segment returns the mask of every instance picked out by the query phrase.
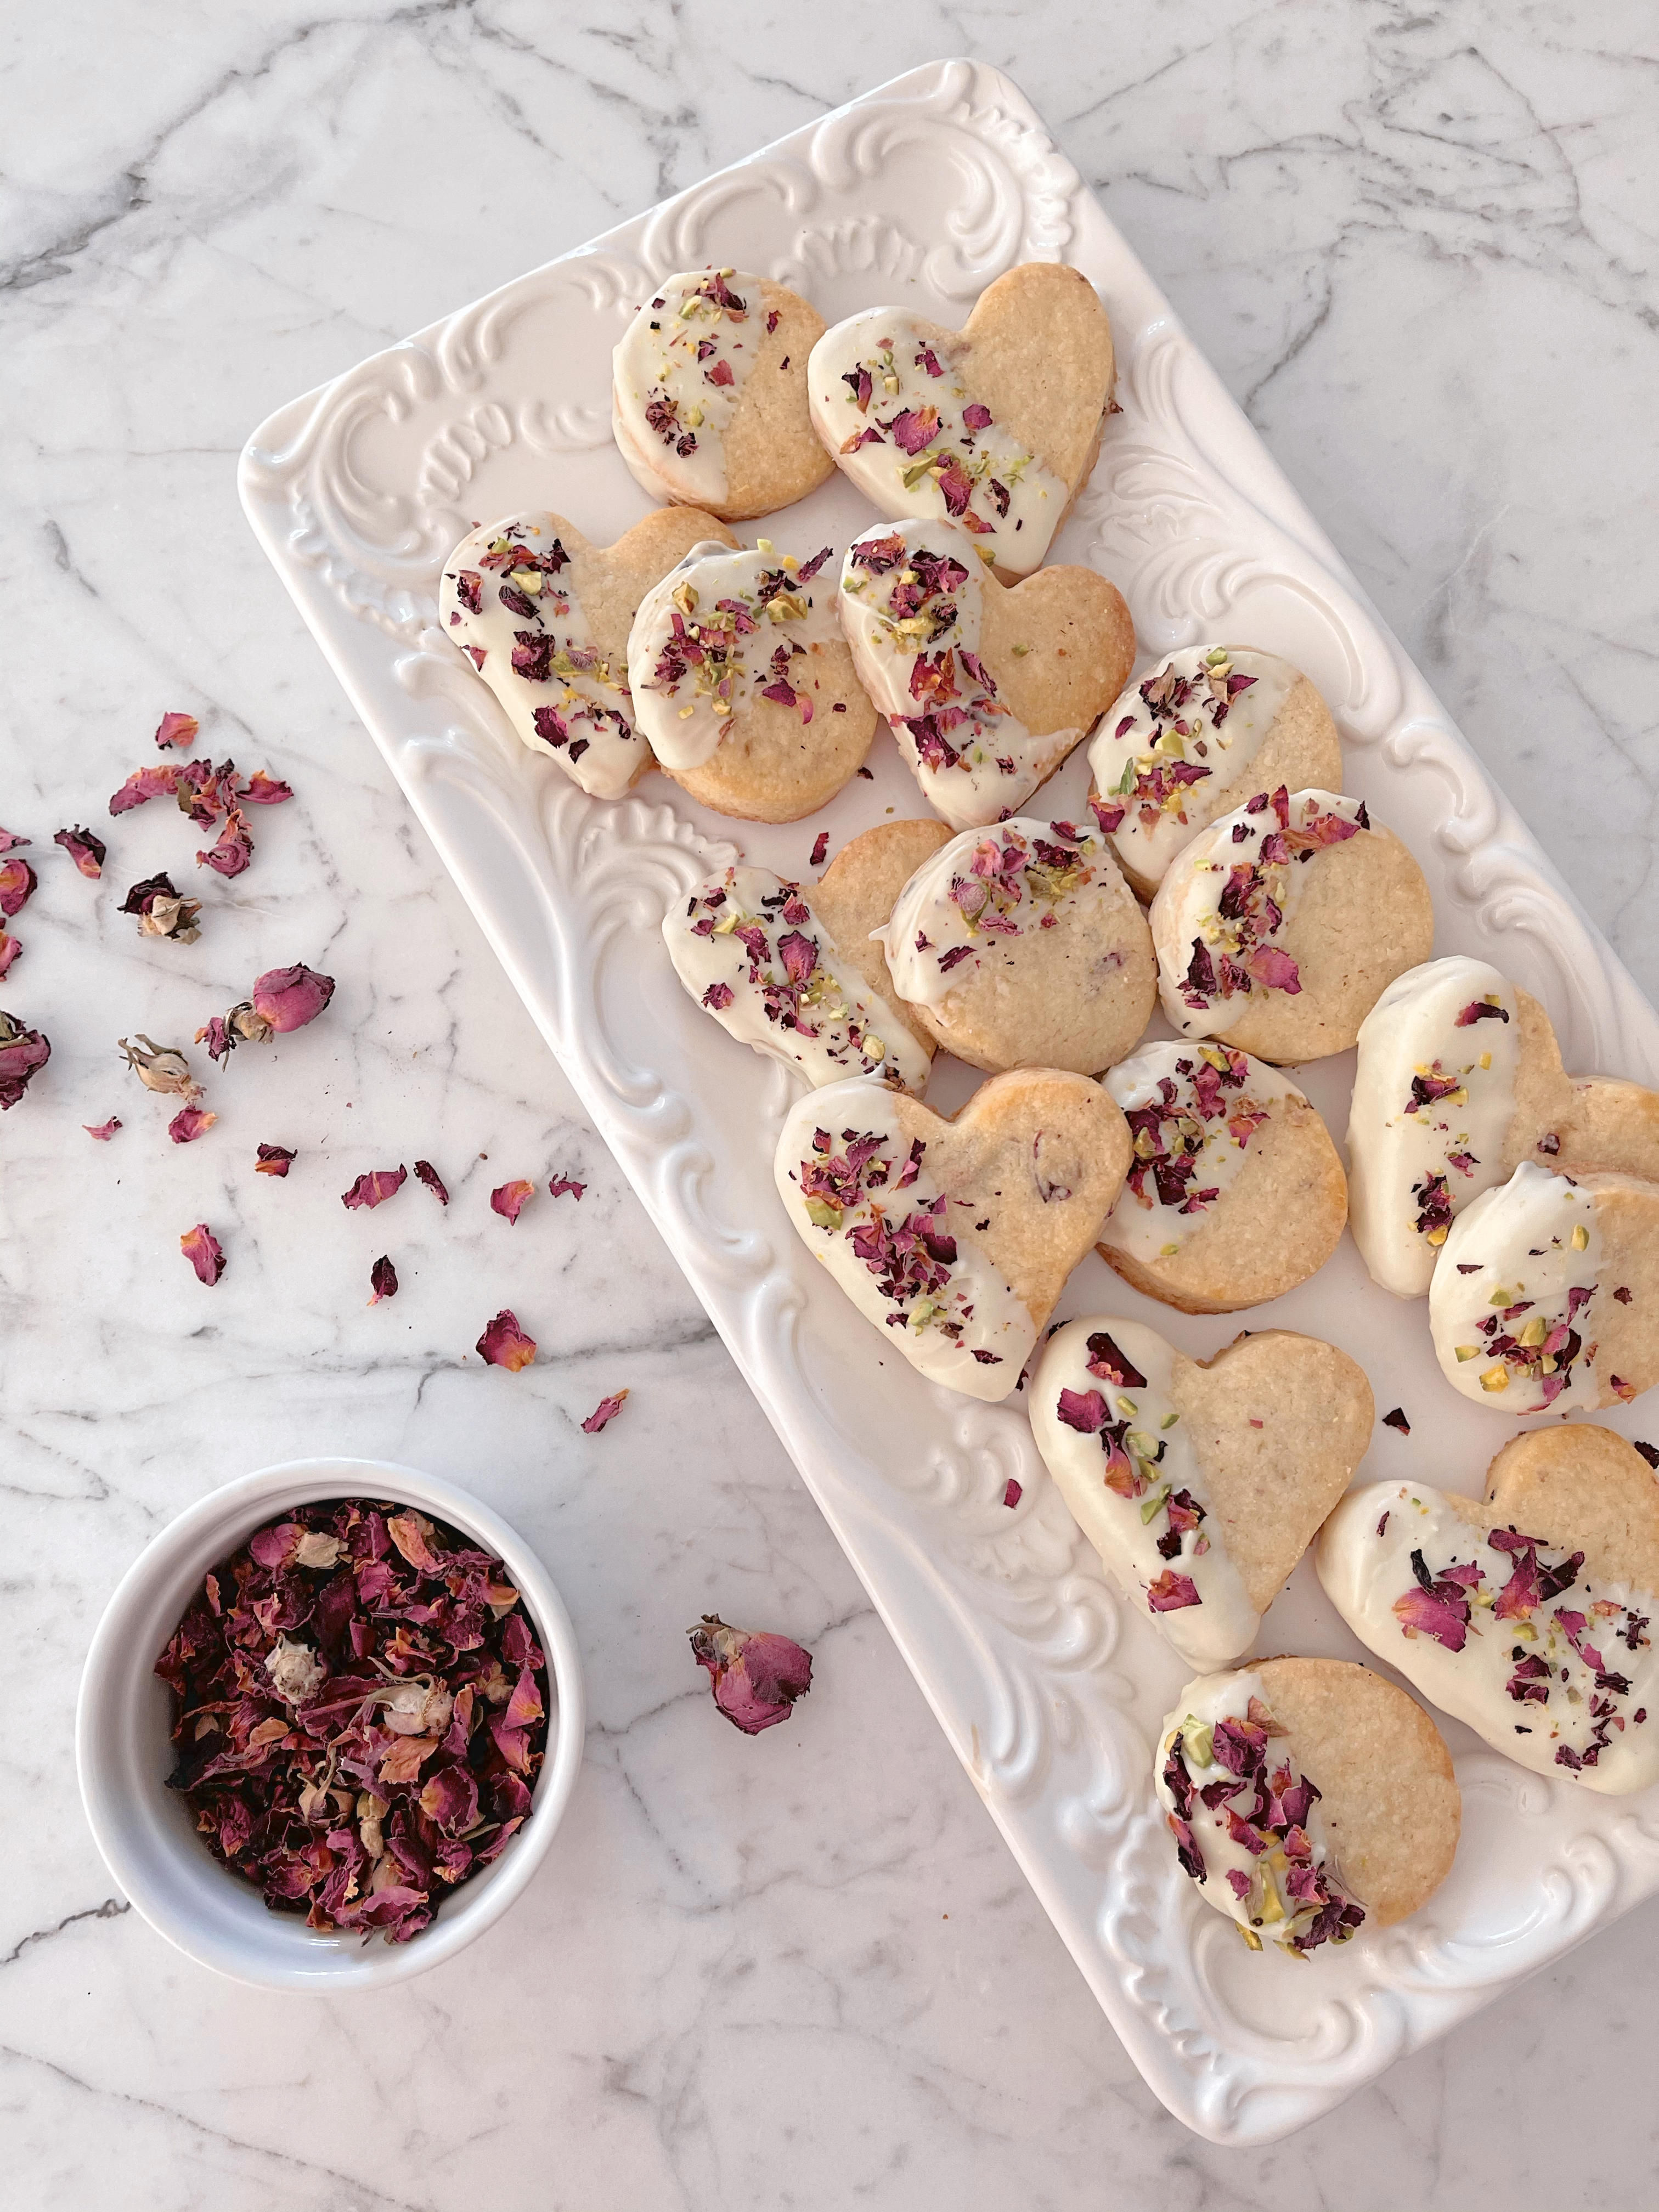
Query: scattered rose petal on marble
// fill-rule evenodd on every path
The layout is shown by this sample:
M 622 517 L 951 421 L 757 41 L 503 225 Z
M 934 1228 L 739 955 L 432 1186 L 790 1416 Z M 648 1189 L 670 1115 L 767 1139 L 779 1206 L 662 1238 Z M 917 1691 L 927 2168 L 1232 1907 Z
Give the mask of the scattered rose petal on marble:
M 1023 1495 L 1023 1486 L 1017 1479 L 1009 1478 L 1006 1485 L 1002 1503 L 1005 1507 L 1012 1509 L 1018 1504 Z
M 193 1081 L 187 1060 L 180 1049 L 158 1047 L 150 1037 L 138 1032 L 134 1041 L 120 1038 L 117 1047 L 126 1057 L 126 1064 L 149 1091 L 164 1095 L 177 1095 L 193 1105 L 202 1096 L 201 1087 Z
M 112 1117 L 101 1125 L 82 1125 L 87 1133 L 98 1142 L 108 1142 L 124 1125 L 118 1117 Z
M 599 1434 L 619 1413 L 631 1392 L 625 1387 L 622 1391 L 604 1397 L 593 1412 L 580 1425 L 584 1433 Z
M 31 1079 L 49 1061 L 52 1047 L 44 1034 L 28 1028 L 11 1014 L 0 1010 L 0 1110 L 8 1109 L 21 1100 Z
M 103 842 L 85 828 L 76 826 L 55 832 L 53 842 L 68 852 L 81 873 L 91 880 L 100 878 L 107 848 Z
M 0 927 L 0 977 L 3 976 L 13 963 L 21 954 L 22 947 L 21 940 Z
M 31 865 L 21 858 L 13 857 L 0 862 L 0 915 L 9 918 L 15 916 L 38 887 L 38 878 Z
M 450 1194 L 431 1163 L 418 1158 L 414 1164 L 414 1172 L 417 1179 L 436 1196 L 443 1206 L 447 1206 Z
M 0 855 L 19 848 L 29 845 L 32 841 L 27 837 L 0 827 Z
M 234 805 L 213 848 L 197 851 L 197 862 L 229 879 L 245 872 L 251 863 L 255 848 L 246 819 Z
M 207 1224 L 200 1223 L 180 1237 L 180 1251 L 190 1262 L 202 1282 L 210 1286 L 216 1284 L 225 1272 L 226 1261 L 222 1249 Z
M 297 1155 L 294 1149 L 260 1142 L 257 1149 L 256 1173 L 285 1179 L 291 1164 Z
M 283 804 L 294 797 L 293 788 L 282 780 L 272 777 L 265 770 L 258 770 L 237 787 L 236 797 L 244 803 L 265 805 Z
M 371 1297 L 368 1303 L 371 1306 L 397 1296 L 399 1285 L 395 1268 L 389 1256 L 382 1255 L 373 1265 L 371 1271 Z
M 186 1144 L 207 1133 L 216 1122 L 217 1115 L 192 1104 L 184 1107 L 168 1125 L 168 1135 L 174 1144 Z
M 1411 1426 L 1402 1407 L 1397 1407 L 1382 1417 L 1382 1424 L 1396 1430 L 1404 1436 L 1410 1437 Z
M 137 915 L 139 935 L 171 939 L 182 944 L 194 943 L 201 933 L 198 919 L 202 902 L 181 896 L 165 872 L 132 885 L 118 911 Z
M 394 1170 L 374 1170 L 360 1175 L 348 1192 L 343 1194 L 342 1203 L 348 1210 L 373 1209 L 397 1194 L 406 1180 L 407 1171 L 401 1164 Z
M 163 751 L 171 747 L 186 749 L 193 744 L 198 735 L 199 726 L 197 718 L 183 712 L 169 711 L 164 714 L 155 735 L 155 743 Z
M 556 1199 L 566 1194 L 571 1194 L 576 1201 L 580 1202 L 586 1187 L 585 1183 L 571 1180 L 561 1176 L 556 1176 L 549 1182 L 550 1195 Z
M 486 1327 L 475 1348 L 486 1361 L 516 1373 L 532 1362 L 537 1348 L 535 1340 L 522 1331 L 513 1310 L 503 1308 Z
M 502 1184 L 491 1192 L 489 1203 L 493 1211 L 511 1224 L 514 1224 L 524 1205 L 534 1194 L 535 1185 L 527 1180 L 519 1179 Z
M 131 775 L 108 802 L 111 816 L 119 816 L 159 796 L 178 796 L 182 770 L 176 763 L 143 768 Z
M 707 1615 L 688 1632 L 695 1658 L 709 1674 L 716 1707 L 740 1730 L 752 1736 L 787 1718 L 794 1701 L 811 1688 L 812 1662 L 810 1653 L 792 1640 L 776 1633 L 746 1632 L 728 1626 L 718 1615 Z

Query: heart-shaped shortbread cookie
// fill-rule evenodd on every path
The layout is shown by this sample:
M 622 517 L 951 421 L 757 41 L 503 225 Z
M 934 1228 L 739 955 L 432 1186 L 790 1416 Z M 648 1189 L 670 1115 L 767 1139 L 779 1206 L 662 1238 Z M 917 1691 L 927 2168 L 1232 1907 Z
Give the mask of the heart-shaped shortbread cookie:
M 1375 1281 L 1402 1297 L 1425 1295 L 1454 1218 L 1474 1200 L 1505 1180 L 1523 1159 L 1573 1176 L 1613 1170 L 1659 1182 L 1659 1095 L 1623 1080 L 1567 1076 L 1549 1018 L 1539 1003 L 1486 962 L 1455 955 L 1412 969 L 1390 983 L 1361 1025 L 1348 1133 L 1350 1201 L 1354 1238 Z
M 1176 853 L 1205 827 L 1258 791 L 1342 788 L 1343 764 L 1340 738 L 1325 702 L 1307 678 L 1280 657 L 1254 648 L 1201 644 L 1181 649 L 1121 694 L 1102 717 L 1089 745 L 1091 810 L 1113 843 L 1125 874 L 1141 898 L 1152 899 Z
M 972 541 L 951 522 L 912 520 L 865 533 L 848 550 L 843 568 L 839 609 L 861 682 L 890 726 L 927 799 L 957 831 L 1006 819 L 1060 766 L 1104 703 L 1121 688 L 1133 659 L 1133 626 L 1120 592 L 1093 569 L 1073 566 L 1044 570 L 1008 592 L 989 591 Z
M 1316 1059 L 1346 1049 L 1386 985 L 1428 956 L 1433 936 L 1433 906 L 1422 872 L 1398 837 L 1371 820 L 1363 802 L 1317 789 L 1287 791 L 1258 793 L 1184 845 L 1168 869 L 1150 910 L 1164 1012 L 1188 1036 L 1224 1035 L 1240 1049 L 1278 1064 Z
M 997 575 L 1010 580 L 1039 568 L 1076 491 L 1093 468 L 1115 374 L 1110 322 L 1093 288 L 1079 272 L 1054 264 L 1027 264 L 1006 272 L 983 293 L 960 333 L 894 307 L 869 309 L 830 329 L 813 347 L 807 375 L 812 421 L 825 446 L 853 482 L 889 517 L 950 516 L 972 533 Z
M 869 1074 L 919 1093 L 927 1085 L 931 1059 L 898 1014 L 840 949 L 807 889 L 757 866 L 738 866 L 713 876 L 678 900 L 665 915 L 662 931 L 676 970 L 690 994 L 738 1041 L 799 1069 L 815 1088 Z
M 635 477 L 653 498 L 689 505 L 730 521 L 766 514 L 804 498 L 833 471 L 811 422 L 806 398 L 808 356 L 825 326 L 806 300 L 773 280 L 724 268 L 668 276 L 643 304 L 613 353 L 612 426 L 621 455 Z
M 1493 1747 L 1535 1772 L 1565 1775 L 1605 1794 L 1625 1795 L 1659 1782 L 1659 1658 L 1650 1631 L 1659 1611 L 1659 1480 L 1640 1452 L 1613 1432 L 1591 1425 L 1570 1425 L 1515 1437 L 1491 1463 L 1485 1500 L 1442 1492 L 1420 1482 L 1371 1484 L 1346 1498 L 1321 1534 L 1316 1562 L 1324 1588 L 1354 1633 L 1447 1712 L 1464 1721 Z
M 928 857 L 905 884 L 879 934 L 895 992 L 939 1044 L 969 1064 L 994 1073 L 1018 1066 L 1042 1066 L 1095 1074 L 1123 1054 L 1142 1034 L 1157 998 L 1157 970 L 1148 926 L 1103 837 L 1070 824 L 1018 817 L 987 830 L 968 830 Z
M 1161 1729 L 1153 1775 L 1182 1865 L 1207 1903 L 1235 1920 L 1251 1950 L 1269 1943 L 1300 1956 L 1350 1939 L 1364 1924 L 1386 1929 L 1423 1905 L 1450 1870 L 1461 1832 L 1461 1798 L 1449 1750 L 1430 1717 L 1404 1692 L 1364 1666 L 1327 1659 L 1279 1657 L 1189 1683 Z
M 811 893 L 811 902 L 848 960 L 857 969 L 872 991 L 894 1006 L 930 1059 L 935 1041 L 914 1012 L 898 1001 L 881 939 L 872 934 L 887 921 L 900 890 L 921 864 L 951 840 L 949 826 L 934 817 L 884 822 L 850 841 L 828 866 Z
M 1631 1400 L 1659 1381 L 1659 1186 L 1615 1173 L 1568 1178 L 1523 1160 L 1507 1182 L 1485 1192 L 1457 1215 L 1440 1250 L 1428 1295 L 1431 1332 L 1442 1371 L 1462 1394 L 1498 1411 L 1522 1417 L 1542 1411 L 1594 1410 Z
M 629 638 L 628 665 L 636 719 L 663 769 L 696 799 L 720 813 L 775 823 L 796 820 L 830 802 L 855 773 L 868 750 L 877 720 L 836 618 L 832 548 L 801 562 L 762 541 L 757 549 L 728 551 L 717 543 L 697 544 L 641 600 Z
M 1030 1069 L 994 1077 L 949 1121 L 902 1094 L 864 1078 L 808 1094 L 787 1116 L 774 1164 L 777 1187 L 796 1231 L 884 1340 L 927 1376 L 976 1398 L 996 1401 L 1010 1395 L 1069 1274 L 1087 1251 L 1121 1185 L 1130 1150 L 1123 1118 L 1097 1085 L 1075 1073 Z
M 1129 1121 L 1135 1154 L 1124 1189 L 1105 1224 L 1097 1249 L 1115 1272 L 1144 1293 L 1186 1312 L 1225 1312 L 1267 1302 L 1290 1290 L 1322 1267 L 1340 1241 L 1346 1214 L 1346 1188 L 1339 1157 L 1320 1115 L 1285 1075 L 1226 1044 L 1154 1042 L 1111 1070 L 1103 1080 Z
M 1145 1325 L 1108 1316 L 1071 1321 L 1053 1335 L 1034 1371 L 1028 1391 L 1031 1429 L 1065 1502 L 1116 1582 L 1189 1665 L 1211 1669 L 1235 1659 L 1254 1642 L 1261 1620 L 1352 1478 L 1370 1441 L 1375 1405 L 1364 1372 L 1341 1352 L 1319 1340 L 1279 1330 L 1244 1335 L 1206 1363 L 1194 1362 Z
M 550 756 L 585 791 L 605 799 L 620 796 L 653 764 L 649 745 L 635 727 L 627 676 L 629 634 L 641 600 L 696 543 L 714 537 L 735 544 L 722 526 L 699 514 L 680 509 L 648 514 L 609 548 L 594 546 L 568 520 L 549 512 L 526 513 L 473 530 L 445 563 L 439 599 L 442 627 L 501 703 L 516 733 L 531 750 Z

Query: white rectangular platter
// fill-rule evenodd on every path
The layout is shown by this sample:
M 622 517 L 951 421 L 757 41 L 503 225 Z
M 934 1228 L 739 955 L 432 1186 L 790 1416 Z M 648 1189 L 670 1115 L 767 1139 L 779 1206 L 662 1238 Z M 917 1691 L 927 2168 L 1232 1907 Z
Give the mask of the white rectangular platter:
M 436 625 L 440 564 L 473 522 L 546 505 L 608 543 L 647 510 L 609 437 L 610 349 L 660 276 L 712 262 L 776 276 L 805 293 L 831 322 L 862 307 L 898 303 L 955 325 L 990 279 L 1022 260 L 1064 258 L 1099 288 L 1117 333 L 1121 409 L 1053 558 L 1094 563 L 1126 592 L 1146 657 L 1209 636 L 1271 647 L 1310 672 L 1341 726 L 1352 790 L 1411 845 L 1434 890 L 1437 948 L 1488 957 L 1547 1005 L 1571 1068 L 1659 1081 L 1659 1022 L 1478 763 L 1138 263 L 1014 86 L 983 65 L 951 60 L 907 75 L 295 401 L 260 428 L 243 456 L 242 497 L 260 539 L 584 1103 L 663 1232 L 851 1559 L 1027 1875 L 1149 2084 L 1186 2124 L 1218 2142 L 1262 2143 L 1299 2126 L 1659 1887 L 1659 1796 L 1615 1802 L 1522 1772 L 1448 1722 L 1465 1798 L 1464 1839 L 1449 1882 L 1413 1920 L 1305 1963 L 1249 1953 L 1181 1875 L 1151 1787 L 1150 1747 L 1185 1672 L 1145 1620 L 1124 1613 L 1040 1465 L 1021 1406 L 967 1402 L 891 1358 L 791 1231 L 771 1183 L 770 1153 L 793 1079 L 728 1039 L 679 989 L 657 931 L 665 904 L 732 848 L 798 878 L 820 827 L 836 848 L 874 821 L 927 811 L 884 732 L 872 769 L 811 823 L 770 830 L 707 816 L 659 776 L 619 804 L 596 802 L 523 747 Z M 1412 1438 L 1380 1425 L 1361 1480 L 1407 1474 L 1471 1492 L 1515 1425 L 1457 1396 L 1437 1373 L 1423 1314 L 1372 1287 L 1349 1240 L 1314 1281 L 1249 1316 L 1192 1321 L 1143 1301 L 1090 1258 L 1059 1310 L 1137 1316 L 1206 1358 L 1249 1325 L 1285 1325 L 1335 1340 L 1368 1368 L 1381 1409 L 1406 1407 Z M 1304 1563 L 1265 1623 L 1259 1649 L 1360 1656 Z M 876 519 L 839 477 L 801 506 L 746 529 L 803 556 Z M 1300 1078 L 1341 1139 L 1351 1054 Z M 1056 816 L 1078 815 L 1085 778 L 1080 753 L 1041 797 Z M 942 1058 L 929 1102 L 953 1111 L 972 1079 Z M 1639 1435 L 1641 1406 L 1612 1424 Z

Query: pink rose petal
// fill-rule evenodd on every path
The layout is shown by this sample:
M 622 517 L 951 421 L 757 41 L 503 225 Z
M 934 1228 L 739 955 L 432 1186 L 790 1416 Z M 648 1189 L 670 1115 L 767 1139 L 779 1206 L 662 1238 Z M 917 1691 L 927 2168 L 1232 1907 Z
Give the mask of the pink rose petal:
M 185 1106 L 174 1117 L 168 1126 L 168 1134 L 173 1143 L 180 1145 L 192 1141 L 206 1133 L 216 1124 L 217 1117 L 214 1113 L 204 1110 L 192 1104 Z
M 112 1117 L 101 1125 L 82 1125 L 88 1135 L 97 1141 L 107 1143 L 124 1125 L 118 1117 Z
M 630 1392 L 625 1388 L 617 1393 L 604 1397 L 593 1412 L 581 1424 L 583 1432 L 598 1435 L 619 1413 Z
M 182 1236 L 179 1241 L 181 1252 L 191 1263 L 201 1281 L 210 1286 L 216 1284 L 225 1272 L 226 1260 L 222 1248 L 206 1223 L 200 1223 Z
M 348 1210 L 373 1209 L 397 1194 L 406 1180 L 407 1171 L 401 1164 L 394 1170 L 374 1170 L 360 1175 L 348 1192 L 343 1194 L 342 1203 Z
M 571 1194 L 579 1203 L 586 1188 L 586 1184 L 557 1175 L 549 1182 L 550 1195 L 556 1199 L 566 1194 Z
M 514 1224 L 524 1205 L 534 1194 L 535 1185 L 527 1180 L 520 1179 L 507 1182 L 493 1190 L 490 1195 L 490 1208 L 511 1224 Z
M 53 842 L 68 852 L 81 873 L 90 879 L 100 878 L 107 848 L 105 844 L 86 828 L 77 826 L 56 832 Z
M 256 1172 L 280 1178 L 287 1177 L 290 1164 L 297 1155 L 294 1149 L 261 1142 L 258 1146 Z
M 163 751 L 170 747 L 185 749 L 193 744 L 198 735 L 199 726 L 197 718 L 185 713 L 171 711 L 165 714 L 155 734 L 155 743 Z
M 535 1340 L 522 1331 L 514 1312 L 504 1308 L 486 1327 L 475 1348 L 486 1361 L 516 1373 L 532 1361 L 537 1348 Z
M 708 1673 L 717 1708 L 741 1731 L 753 1736 L 787 1717 L 794 1702 L 811 1687 L 811 1655 L 790 1638 L 771 1632 L 745 1632 L 728 1626 L 718 1615 L 707 1615 L 688 1634 L 696 1662 Z

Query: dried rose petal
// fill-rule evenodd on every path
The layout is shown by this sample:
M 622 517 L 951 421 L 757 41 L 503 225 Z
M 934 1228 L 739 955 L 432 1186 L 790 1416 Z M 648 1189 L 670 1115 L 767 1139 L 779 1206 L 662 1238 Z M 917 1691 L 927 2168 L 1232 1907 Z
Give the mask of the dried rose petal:
M 1023 1495 L 1023 1486 L 1018 1480 L 1011 1478 L 1006 1482 L 1002 1502 L 1005 1507 L 1012 1508 L 1018 1505 Z
M 1397 1407 L 1382 1417 L 1383 1424 L 1395 1429 L 1403 1435 L 1408 1437 L 1411 1433 L 1410 1425 L 1402 1407 Z
M 258 1146 L 256 1172 L 281 1178 L 287 1177 L 289 1166 L 297 1155 L 293 1148 L 261 1143 Z
M 4 854 L 18 848 L 28 845 L 32 841 L 28 838 L 0 827 L 0 854 Z
M 182 771 L 175 763 L 136 770 L 108 802 L 111 816 L 119 816 L 159 796 L 177 796 Z
M 192 1079 L 185 1055 L 176 1048 L 158 1047 L 149 1036 L 138 1032 L 135 1042 L 125 1038 L 118 1040 L 118 1048 L 125 1054 L 127 1066 L 136 1073 L 146 1088 L 158 1094 L 179 1096 L 191 1104 L 196 1103 L 203 1093 Z
M 445 1835 L 459 1836 L 471 1827 L 477 1820 L 479 1801 L 477 1783 L 466 1766 L 457 1763 L 440 1770 L 426 1782 L 418 1801 L 422 1809 Z
M 251 865 L 254 847 L 246 820 L 238 808 L 233 806 L 217 840 L 210 850 L 198 850 L 196 855 L 198 865 L 203 865 L 226 878 L 234 879 Z
M 522 1331 L 512 1310 L 502 1309 L 486 1327 L 475 1348 L 486 1361 L 515 1372 L 532 1363 L 537 1348 L 535 1340 Z
M 270 776 L 266 771 L 260 770 L 253 773 L 247 781 L 238 787 L 236 796 L 242 802 L 264 805 L 282 804 L 294 798 L 293 789 L 286 782 Z
M 53 842 L 67 851 L 83 876 L 92 879 L 100 878 L 107 848 L 104 843 L 85 828 L 77 826 L 72 829 L 61 830 L 55 834 Z
M 619 1392 L 604 1397 L 593 1412 L 581 1424 L 583 1432 L 598 1435 L 620 1413 L 623 1405 L 630 1394 L 629 1389 L 625 1388 Z
M 0 926 L 0 977 L 3 976 L 15 960 L 20 957 L 22 950 L 21 940 L 8 933 Z
M 222 1249 L 206 1223 L 200 1223 L 179 1237 L 180 1249 L 204 1285 L 216 1285 L 225 1272 L 226 1261 Z
M 186 749 L 196 740 L 199 726 L 197 718 L 183 712 L 169 711 L 164 714 L 155 735 L 155 742 L 159 748 L 164 750 L 170 747 Z
M 372 1296 L 369 1304 L 373 1305 L 396 1296 L 399 1287 L 395 1268 L 388 1255 L 383 1255 L 373 1264 L 371 1271 Z
M 173 1118 L 168 1127 L 168 1135 L 175 1144 L 188 1143 L 204 1134 L 216 1124 L 217 1116 L 192 1104 L 185 1106 Z
M 493 1190 L 490 1195 L 490 1207 L 511 1224 L 515 1224 L 523 1206 L 534 1194 L 535 1187 L 532 1182 L 521 1179 L 507 1182 Z
M 41 1033 L 29 1029 L 10 1014 L 0 1010 L 0 1110 L 7 1109 L 20 1101 L 29 1082 L 51 1057 L 51 1042 Z
M 446 1187 L 430 1162 L 417 1159 L 413 1167 L 416 1178 L 431 1191 L 446 1207 L 449 1202 L 449 1195 Z
M 792 1640 L 776 1633 L 745 1632 L 730 1627 L 717 1615 L 707 1615 L 688 1634 L 696 1662 L 708 1672 L 717 1707 L 740 1731 L 753 1736 L 787 1717 L 794 1701 L 811 1688 L 812 1662 L 810 1653 Z
M 183 944 L 193 943 L 200 935 L 201 902 L 180 896 L 166 872 L 132 885 L 119 911 L 137 915 L 140 936 L 169 939 Z
M 556 1199 L 565 1194 L 571 1194 L 579 1203 L 586 1188 L 586 1184 L 561 1176 L 555 1176 L 549 1183 L 550 1194 Z
M 810 856 L 810 865 L 814 867 L 822 866 L 827 855 L 829 845 L 829 832 L 821 830 L 816 838 Z
M 108 1142 L 124 1125 L 118 1117 L 112 1117 L 101 1125 L 82 1125 L 88 1135 L 97 1141 Z
M 360 1175 L 349 1190 L 342 1196 L 342 1203 L 348 1210 L 373 1209 L 397 1194 L 406 1179 L 408 1170 L 400 1164 L 396 1170 L 374 1170 Z
M 14 918 L 38 887 L 38 878 L 31 865 L 21 858 L 11 858 L 0 862 L 0 915 Z

